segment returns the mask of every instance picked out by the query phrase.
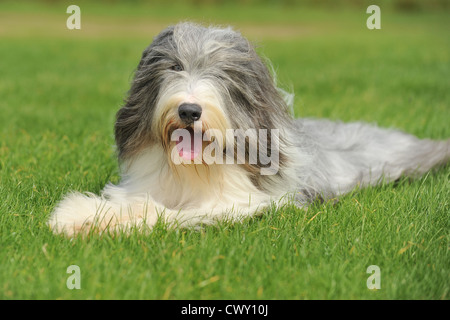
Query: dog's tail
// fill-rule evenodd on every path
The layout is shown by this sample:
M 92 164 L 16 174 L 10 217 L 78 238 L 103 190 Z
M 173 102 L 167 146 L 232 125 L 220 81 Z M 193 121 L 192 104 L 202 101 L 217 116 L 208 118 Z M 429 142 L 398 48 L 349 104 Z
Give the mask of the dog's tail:
M 403 169 L 402 174 L 407 176 L 418 177 L 436 167 L 440 167 L 450 162 L 450 139 L 441 141 L 437 141 L 426 139 L 422 140 L 416 139 L 415 143 L 413 143 L 398 154 L 398 164 L 393 163 L 392 165 Z
M 315 168 L 317 173 L 318 190 L 328 190 L 330 195 L 336 195 L 348 192 L 358 185 L 362 186 L 375 185 L 383 181 L 387 182 L 394 181 L 403 176 L 418 177 L 429 171 L 433 168 L 447 164 L 450 160 L 450 139 L 441 141 L 426 139 L 420 139 L 412 135 L 396 130 L 384 129 L 363 123 L 345 123 L 323 120 L 303 120 L 302 123 L 304 132 L 308 133 L 315 144 L 317 149 Z

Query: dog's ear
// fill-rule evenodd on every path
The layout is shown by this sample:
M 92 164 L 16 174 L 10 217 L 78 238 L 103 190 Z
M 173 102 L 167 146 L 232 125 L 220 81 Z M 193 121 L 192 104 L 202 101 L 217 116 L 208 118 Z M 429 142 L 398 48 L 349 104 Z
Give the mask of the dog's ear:
M 151 44 L 143 51 L 141 59 L 138 66 L 138 69 L 150 63 L 150 52 L 156 47 L 158 47 L 162 45 L 166 42 L 171 40 L 173 38 L 174 26 L 169 26 L 158 34 L 153 40 Z
M 139 119 L 137 119 L 137 114 L 135 108 L 131 108 L 126 105 L 118 111 L 116 115 L 115 134 L 116 145 L 119 153 L 119 158 L 124 158 L 127 153 L 129 153 L 130 146 L 130 142 L 133 135 L 134 135 L 139 123 Z
M 158 46 L 162 44 L 164 42 L 173 37 L 174 29 L 176 27 L 172 26 L 169 26 L 158 34 L 154 39 L 150 47 L 154 46 Z
M 138 80 L 143 74 L 147 74 L 146 67 L 154 63 L 156 60 L 161 58 L 160 54 L 154 51 L 157 47 L 162 47 L 173 39 L 174 26 L 170 26 L 158 34 L 153 41 L 144 51 L 135 74 L 135 78 L 129 91 L 129 95 L 125 102 L 125 105 L 116 113 L 115 137 L 120 159 L 126 158 L 136 153 L 144 145 L 148 138 L 148 128 L 142 123 L 148 123 L 153 109 L 144 107 L 153 105 L 155 96 L 142 95 L 143 89 L 153 91 L 148 89 L 150 84 L 156 85 L 157 82 L 149 81 L 147 77 L 142 77 L 143 81 Z

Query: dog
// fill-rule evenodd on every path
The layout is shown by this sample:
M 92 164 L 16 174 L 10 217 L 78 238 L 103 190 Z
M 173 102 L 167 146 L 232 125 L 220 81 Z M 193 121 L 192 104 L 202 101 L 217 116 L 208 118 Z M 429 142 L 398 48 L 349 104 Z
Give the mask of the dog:
M 251 43 L 238 32 L 229 27 L 223 28 L 184 22 L 164 29 L 143 52 L 124 106 L 116 113 L 115 134 L 121 178 L 117 185 L 107 184 L 100 195 L 74 192 L 66 196 L 55 208 L 48 222 L 54 232 L 70 235 L 95 230 L 99 232 L 151 228 L 160 220 L 177 227 L 188 227 L 214 223 L 220 220 L 237 221 L 262 213 L 271 206 L 279 207 L 291 202 L 304 209 L 316 199 L 327 201 L 358 188 L 396 180 L 403 176 L 418 177 L 434 167 L 446 164 L 450 158 L 450 139 L 445 141 L 422 140 L 400 131 L 384 129 L 364 123 L 346 123 L 315 119 L 294 119 L 291 112 L 293 95 L 277 87 L 275 74 L 269 62 L 259 57 Z

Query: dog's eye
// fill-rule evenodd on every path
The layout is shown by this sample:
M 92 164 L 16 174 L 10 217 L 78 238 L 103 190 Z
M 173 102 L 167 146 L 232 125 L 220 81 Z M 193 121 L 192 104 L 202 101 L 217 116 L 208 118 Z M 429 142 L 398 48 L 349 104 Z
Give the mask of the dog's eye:
M 182 71 L 183 71 L 183 68 L 180 66 L 182 65 L 176 64 L 172 66 L 171 69 L 172 70 L 177 72 Z

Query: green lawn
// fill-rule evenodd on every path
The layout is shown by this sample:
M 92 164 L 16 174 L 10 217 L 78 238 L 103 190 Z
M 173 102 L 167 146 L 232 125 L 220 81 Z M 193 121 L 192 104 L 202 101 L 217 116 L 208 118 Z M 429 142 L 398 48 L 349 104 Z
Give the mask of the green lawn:
M 450 278 L 449 237 L 450 166 L 443 168 L 420 179 L 355 191 L 334 204 L 314 204 L 307 212 L 289 207 L 237 224 L 224 223 L 198 231 L 186 230 L 169 230 L 158 224 L 150 234 L 109 235 L 70 239 L 53 235 L 45 224 L 56 203 L 70 190 L 99 192 L 107 181 L 119 181 L 113 135 L 114 117 L 124 98 L 141 53 L 156 33 L 170 23 L 187 19 L 233 25 L 260 46 L 258 51 L 272 60 L 282 84 L 296 92 L 295 115 L 375 122 L 382 126 L 399 128 L 424 138 L 445 139 L 450 137 L 450 27 L 449 12 L 401 12 L 382 9 L 382 30 L 367 30 L 365 8 L 326 9 L 280 6 L 235 6 L 195 8 L 191 6 L 155 7 L 81 3 L 82 29 L 70 31 L 65 26 L 67 4 L 59 2 L 53 5 L 7 3 L 0 5 L 0 299 L 449 299 Z M 77 264 L 81 271 L 81 290 L 68 290 L 66 268 Z M 369 290 L 366 285 L 369 265 L 378 265 L 381 271 L 381 290 Z

